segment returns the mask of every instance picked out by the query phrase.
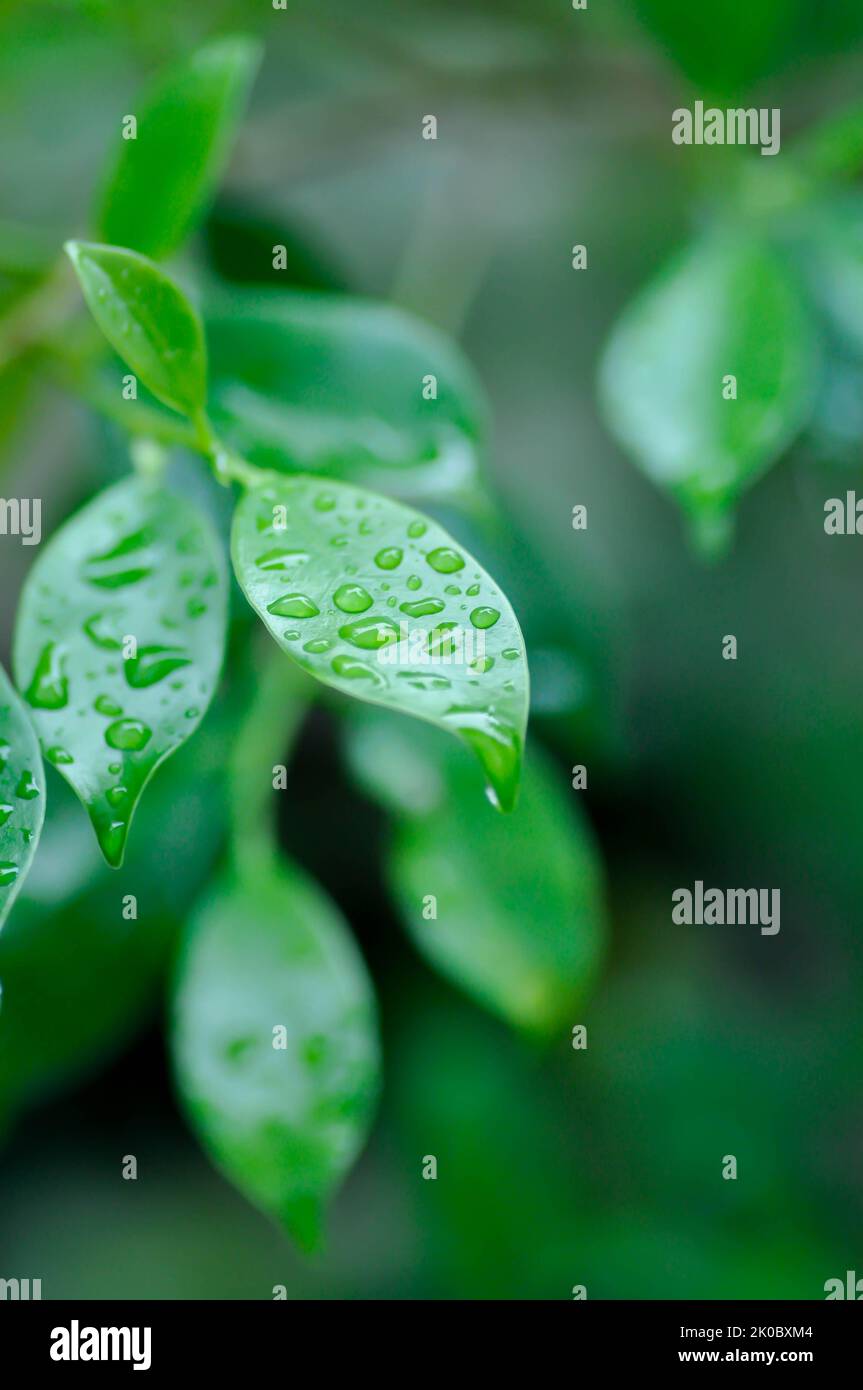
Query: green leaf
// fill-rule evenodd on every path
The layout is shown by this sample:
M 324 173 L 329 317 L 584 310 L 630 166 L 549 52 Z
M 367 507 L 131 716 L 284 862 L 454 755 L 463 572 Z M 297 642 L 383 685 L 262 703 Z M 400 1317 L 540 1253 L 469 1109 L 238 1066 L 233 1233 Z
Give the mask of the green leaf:
M 757 79 L 785 65 L 790 55 L 799 49 L 805 54 L 808 48 L 801 36 L 800 7 L 796 0 L 748 0 L 744 5 L 738 0 L 714 0 L 709 22 L 705 22 L 705 14 L 689 0 L 630 0 L 630 4 L 665 55 L 670 57 L 691 80 L 703 89 L 727 95 L 744 89 Z
M 258 466 L 284 472 L 321 472 L 409 498 L 470 497 L 477 484 L 479 454 L 486 425 L 486 405 L 471 367 L 452 343 L 425 323 L 391 306 L 321 294 L 262 290 L 237 294 L 206 314 L 211 363 L 211 413 L 220 433 L 237 452 Z M 424 399 L 425 378 L 436 377 L 437 399 Z
M 801 429 L 811 409 L 817 357 L 813 332 L 796 282 L 767 248 L 744 237 L 715 234 L 688 247 L 636 298 L 614 329 L 600 365 L 600 395 L 608 427 L 653 481 L 675 495 L 705 549 L 719 548 L 730 532 L 730 513 L 739 494 L 774 462 Z M 737 377 L 737 399 L 723 398 L 725 377 Z
M 349 759 L 363 786 L 397 814 L 394 836 L 388 856 L 388 875 L 403 922 L 418 948 L 431 964 L 483 1005 L 515 1026 L 548 1037 L 579 1021 L 577 1011 L 595 982 L 607 934 L 601 869 L 593 836 L 574 793 L 561 790 L 569 784 L 535 745 L 529 750 L 520 802 L 512 817 L 497 817 L 476 798 L 476 772 L 462 750 L 429 732 L 407 734 L 371 711 L 361 711 L 349 721 Z M 426 917 L 429 894 L 436 899 L 436 917 Z
M 37 739 L 27 714 L 3 669 L 0 666 L 0 928 L 5 919 L 30 867 L 40 837 L 44 814 L 44 774 Z
M 17 683 L 29 702 L 46 756 L 71 784 L 88 811 L 108 863 L 119 867 L 136 804 L 155 768 L 193 733 L 210 703 L 220 672 L 226 620 L 226 577 L 222 549 L 210 525 L 187 500 L 154 483 L 133 477 L 106 491 L 65 524 L 40 555 L 25 583 L 15 631 L 14 666 Z
M 478 563 L 437 524 L 401 504 L 343 483 L 269 474 L 239 500 L 234 519 L 231 548 L 235 571 L 247 598 L 277 642 L 313 677 L 356 698 L 400 710 L 451 731 L 471 747 L 484 768 L 492 797 L 503 811 L 515 805 L 528 708 L 528 671 L 522 634 L 509 602 Z
M 263 861 L 244 881 L 231 876 L 214 891 L 197 914 L 177 972 L 173 1050 L 178 1085 L 195 1130 L 219 1167 L 257 1206 L 283 1222 L 304 1250 L 319 1245 L 325 1204 L 352 1164 L 366 1137 L 378 1092 L 379 1046 L 372 988 L 362 960 L 337 910 L 296 868 Z
M 180 288 L 148 259 L 124 248 L 67 241 L 65 248 L 75 269 L 89 309 L 106 339 L 142 382 L 161 402 L 193 418 L 205 409 L 207 384 L 206 346 L 199 316 Z
M 130 111 L 137 119 L 136 139 L 120 139 L 117 160 L 106 183 L 97 222 L 99 238 L 107 242 L 130 247 L 158 260 L 175 252 L 200 219 L 221 174 L 261 58 L 261 47 L 256 40 L 241 35 L 217 39 L 201 48 L 161 78 Z

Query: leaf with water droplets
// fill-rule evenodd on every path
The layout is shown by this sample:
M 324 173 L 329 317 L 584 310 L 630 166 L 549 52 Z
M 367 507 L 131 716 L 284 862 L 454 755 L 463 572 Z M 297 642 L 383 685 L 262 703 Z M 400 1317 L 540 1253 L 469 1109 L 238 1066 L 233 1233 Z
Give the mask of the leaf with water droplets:
M 121 864 L 131 819 L 144 787 L 158 765 L 194 732 L 210 702 L 219 676 L 225 635 L 227 582 L 222 547 L 209 522 L 185 499 L 150 481 L 133 477 L 106 491 L 65 524 L 41 552 L 24 587 L 15 633 L 14 666 L 17 682 L 29 704 L 45 754 L 76 791 L 89 813 L 106 860 L 115 867 Z
M 477 798 L 477 773 L 462 749 L 428 730 L 393 729 L 378 710 L 357 709 L 347 724 L 349 761 L 362 786 L 395 815 L 395 829 L 388 853 L 387 875 L 403 921 L 415 944 L 432 965 L 490 1010 L 520 1028 L 549 1037 L 571 1026 L 596 980 L 607 934 L 602 870 L 593 835 L 562 768 L 556 768 L 536 745 L 528 747 L 520 802 L 512 817 L 498 817 Z M 434 915 L 430 915 L 428 894 L 434 894 Z
M 193 418 L 201 414 L 206 404 L 207 376 L 206 349 L 200 317 L 182 290 L 151 261 L 132 251 L 120 247 L 73 241 L 64 246 L 79 279 L 87 305 L 106 339 L 141 382 L 164 404 Z
M 373 993 L 363 960 L 335 906 L 293 866 L 264 859 L 244 879 L 232 877 L 218 885 L 198 912 L 179 964 L 174 1011 L 173 1056 L 179 1088 L 194 1127 L 216 1163 L 255 1204 L 284 1223 L 303 1249 L 319 1245 L 325 1203 L 350 1167 L 366 1137 L 378 1091 L 379 1045 Z
M 744 236 L 716 232 L 687 248 L 629 306 L 612 333 L 601 364 L 600 393 L 608 426 L 653 481 L 673 494 L 687 515 L 697 544 L 707 554 L 720 551 L 730 538 L 733 506 L 741 493 L 780 455 L 804 424 L 811 407 L 815 357 L 812 329 L 795 282 L 772 251 Z
M 132 248 L 160 260 L 179 248 L 202 214 L 222 169 L 262 53 L 256 40 L 243 36 L 227 36 L 204 45 L 166 73 L 128 109 L 136 118 L 135 138 L 119 138 L 117 159 L 105 184 L 97 232 L 104 241 Z
M 277 642 L 312 676 L 356 698 L 399 710 L 442 727 L 468 743 L 483 766 L 492 798 L 505 811 L 516 801 L 528 706 L 528 672 L 523 639 L 510 603 L 478 562 L 438 525 L 402 504 L 343 483 L 269 474 L 241 498 L 235 513 L 232 537 L 233 566 L 245 594 Z M 284 553 L 284 564 L 273 563 L 279 546 Z
M 43 768 L 37 739 L 26 711 L 4 671 L 0 666 L 0 927 L 6 917 L 30 867 L 42 829 L 45 802 Z
M 475 498 L 488 410 L 472 368 L 454 344 L 428 324 L 393 306 L 329 295 L 256 289 L 221 298 L 205 316 L 210 355 L 211 413 L 218 430 L 235 450 L 261 468 L 335 476 L 414 501 L 442 497 L 469 503 Z

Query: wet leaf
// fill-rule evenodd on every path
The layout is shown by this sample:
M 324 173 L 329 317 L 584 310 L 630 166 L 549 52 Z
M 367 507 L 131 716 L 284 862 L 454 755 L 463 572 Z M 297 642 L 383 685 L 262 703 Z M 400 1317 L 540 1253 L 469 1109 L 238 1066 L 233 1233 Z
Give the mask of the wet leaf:
M 149 260 L 125 248 L 68 241 L 65 248 L 73 264 L 90 311 L 109 343 L 149 390 L 166 405 L 193 418 L 205 409 L 207 378 L 206 352 L 203 331 L 197 312 L 178 286 Z
M 262 54 L 259 43 L 245 36 L 230 36 L 209 42 L 163 76 L 129 110 L 137 120 L 136 138 L 120 138 L 117 159 L 104 188 L 97 231 L 102 240 L 134 249 L 159 260 L 175 252 L 200 219 L 222 171 Z
M 177 974 L 173 1052 L 179 1089 L 197 1133 L 219 1167 L 261 1209 L 283 1222 L 304 1250 L 320 1244 L 324 1207 L 364 1143 L 378 1091 L 379 1047 L 372 989 L 362 960 L 339 913 L 318 888 L 290 866 L 263 859 L 256 872 L 223 881 L 208 898 L 195 919 Z
M 120 865 L 135 806 L 155 768 L 193 733 L 210 703 L 221 668 L 226 618 L 226 576 L 221 546 L 209 523 L 184 498 L 142 479 L 132 478 L 104 492 L 62 527 L 41 553 L 25 583 L 15 631 L 14 666 L 17 682 L 31 708 L 45 755 L 73 787 L 89 812 L 106 860 L 114 866 Z
M 607 425 L 652 480 L 675 495 L 704 550 L 719 549 L 730 534 L 732 508 L 739 495 L 779 457 L 805 423 L 812 405 L 817 349 L 797 284 L 771 251 L 747 239 L 716 234 L 688 247 L 637 297 L 614 329 L 601 363 L 600 390 Z
M 285 472 L 321 472 L 414 499 L 468 494 L 475 487 L 486 414 L 484 398 L 469 365 L 454 345 L 427 324 L 389 305 L 321 294 L 265 291 L 237 294 L 206 314 L 211 361 L 211 413 L 218 429 L 235 450 L 259 466 Z
M 43 768 L 37 739 L 27 713 L 4 671 L 0 666 L 0 927 L 6 918 L 30 868 L 42 828 L 45 804 Z
M 509 602 L 479 564 L 437 524 L 401 504 L 342 483 L 267 475 L 261 487 L 247 491 L 236 508 L 232 538 L 233 566 L 247 598 L 277 642 L 311 675 L 353 697 L 399 710 L 448 730 L 469 745 L 483 766 L 491 794 L 501 809 L 510 811 L 516 800 L 528 705 L 528 671 L 522 634 Z
M 591 829 L 567 781 L 536 745 L 528 750 L 520 802 L 512 817 L 495 816 L 477 795 L 477 774 L 463 750 L 426 730 L 395 729 L 376 711 L 358 711 L 349 723 L 349 759 L 365 788 L 397 814 L 388 860 L 388 877 L 404 923 L 415 944 L 432 965 L 487 1008 L 518 1027 L 545 1036 L 559 1035 L 578 1020 L 578 1010 L 595 982 L 607 932 L 601 866 Z

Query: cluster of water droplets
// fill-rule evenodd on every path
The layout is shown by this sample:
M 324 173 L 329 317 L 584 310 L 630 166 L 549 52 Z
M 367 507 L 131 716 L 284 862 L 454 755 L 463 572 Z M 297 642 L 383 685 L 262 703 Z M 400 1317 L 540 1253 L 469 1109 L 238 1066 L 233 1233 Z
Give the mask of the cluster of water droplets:
M 452 722 L 488 766 L 486 740 L 495 745 L 495 758 L 502 763 L 520 748 L 520 736 L 511 720 L 497 719 L 494 696 L 515 694 L 516 683 L 505 675 L 485 694 L 482 681 L 498 664 L 518 661 L 522 651 L 513 644 L 492 655 L 478 655 L 456 674 L 447 660 L 458 657 L 466 621 L 481 634 L 489 632 L 501 621 L 501 609 L 482 599 L 488 582 L 452 544 L 422 544 L 430 525 L 419 517 L 406 522 L 403 538 L 393 537 L 390 517 L 386 517 L 387 543 L 374 548 L 374 538 L 383 529 L 363 497 L 355 498 L 358 520 L 333 493 L 322 489 L 311 498 L 312 511 L 333 514 L 334 527 L 328 543 L 336 549 L 350 548 L 331 592 L 323 596 L 315 584 L 314 597 L 303 587 L 303 571 L 320 559 L 316 543 L 314 557 L 302 545 L 304 496 L 290 501 L 292 539 L 301 543 L 262 549 L 254 559 L 256 570 L 267 578 L 266 590 L 281 590 L 264 605 L 270 617 L 290 620 L 280 634 L 286 642 L 295 642 L 311 658 L 327 658 L 332 673 L 341 679 L 360 682 L 377 692 L 402 681 L 434 698 L 435 717 Z M 407 667 L 368 659 L 366 653 L 378 653 L 403 639 L 406 619 L 418 626 L 428 660 Z M 285 498 L 269 488 L 261 494 L 256 526 L 263 542 L 264 533 L 278 533 L 272 522 L 273 505 Z M 457 692 L 461 692 L 464 704 L 440 704 Z M 447 610 L 465 615 L 459 619 L 446 616 Z M 304 635 L 305 624 L 320 630 Z M 346 618 L 333 632 L 333 619 Z M 351 563 L 354 555 L 362 555 L 361 564 Z M 357 651 L 334 650 L 345 645 Z M 439 576 L 449 581 L 441 588 Z
M 94 713 L 105 720 L 101 733 L 107 749 L 124 754 L 144 753 L 155 734 L 150 724 L 127 713 L 117 688 L 120 676 L 130 691 L 147 690 L 169 682 L 158 704 L 164 707 L 175 705 L 186 680 L 174 676 L 193 662 L 186 648 L 178 642 L 167 641 L 136 646 L 133 655 L 124 656 L 124 640 L 131 622 L 127 607 L 101 606 L 85 617 L 80 627 L 94 658 L 74 673 L 76 690 L 80 692 L 80 674 L 97 692 L 73 711 L 82 720 Z M 131 530 L 106 550 L 87 556 L 80 568 L 80 579 L 90 588 L 119 594 L 142 584 L 169 562 L 151 526 Z M 68 664 L 73 641 L 60 638 L 46 642 L 39 652 L 25 696 L 32 708 L 50 715 L 68 710 L 71 702 Z M 166 630 L 181 628 L 208 612 L 208 605 L 197 591 L 217 584 L 217 573 L 193 568 L 202 543 L 199 531 L 192 529 L 183 534 L 175 544 L 177 556 L 188 557 L 189 567 L 181 570 L 178 578 L 183 614 L 155 612 Z M 118 779 L 104 794 L 111 813 L 97 829 L 107 854 L 121 846 L 137 789 Z M 47 759 L 60 768 L 74 764 L 74 756 L 60 741 L 45 748 Z M 39 596 L 46 606 L 39 620 L 44 625 L 57 626 L 51 606 L 54 593 L 49 585 L 40 586 Z M 123 772 L 123 762 L 115 760 L 106 765 L 110 775 L 119 779 Z M 191 703 L 183 712 L 189 720 L 198 717 L 199 707 Z M 177 731 L 170 722 L 159 732 L 172 738 Z M 118 526 L 126 519 L 115 513 L 108 522 Z M 97 688 L 101 682 L 113 689 L 111 694 Z M 73 655 L 80 661 L 82 652 L 79 646 Z
M 25 768 L 17 776 L 13 773 L 10 780 L 7 775 L 12 750 L 8 740 L 0 739 L 0 780 L 7 785 L 0 794 L 0 830 L 6 828 L 6 836 L 13 827 L 16 811 L 40 796 L 40 790 L 33 772 Z M 19 874 L 19 865 L 16 861 L 1 859 L 0 864 L 0 891 L 13 885 Z M 20 835 L 24 845 L 30 844 L 33 838 L 33 829 L 26 822 L 20 826 Z M 9 712 L 6 707 L 0 713 L 5 717 Z

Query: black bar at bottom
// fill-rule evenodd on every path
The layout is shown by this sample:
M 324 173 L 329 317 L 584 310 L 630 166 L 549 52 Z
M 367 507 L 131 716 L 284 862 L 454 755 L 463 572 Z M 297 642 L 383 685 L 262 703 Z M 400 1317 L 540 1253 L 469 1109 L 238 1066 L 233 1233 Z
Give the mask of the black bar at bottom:
M 542 1351 L 543 1361 L 557 1350 L 584 1369 L 657 1369 L 711 1365 L 807 1366 L 823 1373 L 847 1368 L 859 1372 L 859 1350 L 863 1321 L 855 1303 L 802 1301 L 726 1302 L 609 1301 L 553 1302 L 449 1302 L 389 1305 L 381 1319 L 375 1302 L 67 1302 L 0 1302 L 0 1346 L 3 1363 L 19 1371 L 46 1371 L 57 1377 L 126 1373 L 153 1380 L 184 1370 L 224 1375 L 299 1370 L 298 1355 L 331 1372 L 341 1351 L 351 1369 L 380 1366 L 395 1358 L 408 1370 L 408 1352 L 396 1342 L 407 1321 L 420 1336 L 414 1348 L 424 1379 L 436 1368 L 450 1375 L 468 1341 L 487 1369 L 519 1347 Z M 450 1327 L 461 1335 L 455 1344 L 445 1335 Z

